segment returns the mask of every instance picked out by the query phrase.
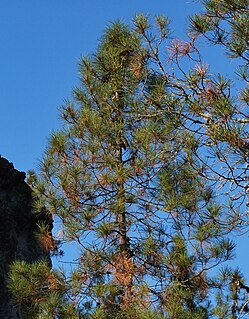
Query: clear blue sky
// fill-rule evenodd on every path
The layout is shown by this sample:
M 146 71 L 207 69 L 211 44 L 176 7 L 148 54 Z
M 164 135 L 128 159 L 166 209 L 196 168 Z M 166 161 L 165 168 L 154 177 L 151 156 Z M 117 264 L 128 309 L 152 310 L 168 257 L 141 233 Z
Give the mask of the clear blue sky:
M 198 11 L 200 7 L 195 0 L 94 0 L 90 1 L 78 0 L 0 0 L 0 106 L 1 110 L 0 127 L 0 154 L 13 162 L 16 168 L 23 171 L 36 168 L 38 159 L 41 158 L 49 133 L 60 126 L 58 108 L 63 102 L 65 98 L 70 98 L 72 89 L 78 82 L 77 63 L 82 55 L 90 53 L 94 51 L 104 28 L 111 21 L 121 19 L 128 23 L 136 13 L 141 12 L 152 15 L 165 14 L 169 16 L 176 36 L 183 36 L 187 26 L 187 16 Z M 214 68 L 219 67 L 221 72 L 228 72 L 230 62 L 222 63 L 222 56 L 209 49 L 209 60 L 215 63 Z M 243 242 L 238 252 L 238 259 L 242 266 L 242 270 L 249 275 L 246 261 L 243 257 Z

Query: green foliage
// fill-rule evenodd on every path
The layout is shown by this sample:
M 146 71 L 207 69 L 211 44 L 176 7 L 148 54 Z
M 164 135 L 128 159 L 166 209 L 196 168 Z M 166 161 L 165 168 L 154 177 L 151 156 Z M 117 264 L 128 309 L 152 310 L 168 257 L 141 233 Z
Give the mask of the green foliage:
M 25 302 L 29 300 L 30 296 L 35 295 L 37 291 L 41 289 L 41 287 L 46 280 L 50 274 L 50 268 L 45 261 L 40 262 L 37 264 L 33 264 L 29 265 L 22 261 L 12 264 L 11 271 L 11 275 L 9 285 L 10 289 L 14 289 L 14 293 L 19 302 Z M 27 267 L 29 276 L 27 279 Z
M 51 134 L 38 175 L 32 172 L 28 179 L 34 193 L 36 211 L 44 208 L 61 220 L 63 242 L 73 242 L 78 249 L 78 253 L 71 265 L 72 270 L 65 274 L 52 271 L 42 262 L 32 265 L 17 263 L 11 268 L 10 287 L 23 309 L 30 307 L 37 318 L 93 318 L 97 319 L 128 318 L 141 319 L 154 318 L 179 319 L 236 318 L 235 315 L 246 311 L 245 298 L 242 298 L 238 286 L 243 288 L 243 279 L 240 274 L 226 268 L 219 274 L 215 273 L 216 267 L 232 259 L 235 245 L 227 236 L 242 224 L 243 218 L 236 208 L 243 202 L 236 202 L 236 187 L 240 187 L 247 170 L 239 171 L 231 165 L 233 158 L 238 158 L 237 163 L 243 163 L 248 155 L 246 124 L 239 117 L 237 96 L 231 95 L 232 81 L 220 75 L 211 75 L 207 66 L 202 62 L 196 44 L 196 36 L 202 34 L 214 43 L 224 45 L 231 57 L 239 57 L 247 61 L 247 39 L 245 19 L 248 15 L 247 6 L 240 1 L 204 1 L 206 12 L 191 18 L 193 37 L 188 41 L 170 40 L 169 20 L 162 16 L 156 17 L 154 26 L 148 17 L 140 14 L 135 17 L 132 28 L 119 22 L 111 24 L 105 31 L 95 54 L 83 58 L 79 66 L 81 84 L 73 92 L 73 99 L 61 107 L 62 129 Z M 225 205 L 224 197 L 219 198 L 222 204 L 215 201 L 219 190 L 227 187 L 230 181 L 229 207 Z M 169 64 L 165 63 L 161 53 L 162 46 L 168 48 Z M 239 72 L 242 79 L 247 79 L 247 70 L 244 65 Z M 45 225 L 40 225 L 41 233 L 47 238 L 48 231 Z M 248 103 L 245 89 L 238 99 Z M 192 65 L 186 72 L 183 65 L 186 59 Z M 44 282 L 52 276 L 53 280 L 45 287 Z M 218 289 L 217 302 L 213 297 Z
M 8 285 L 17 301 L 20 305 L 25 319 L 38 318 L 36 319 L 55 318 L 58 314 L 58 318 L 68 318 L 73 319 L 78 317 L 72 304 L 71 304 L 64 300 L 63 296 L 65 291 L 65 284 L 62 275 L 58 272 L 54 271 L 50 271 L 50 265 L 48 265 L 46 261 L 42 261 L 30 264 L 23 261 L 18 261 L 11 265 L 9 281 Z
M 212 43 L 217 44 L 221 44 L 226 47 L 228 55 L 232 58 L 242 57 L 245 61 L 248 57 L 248 39 L 249 35 L 248 28 L 248 16 L 249 12 L 248 5 L 249 4 L 247 0 L 231 0 L 227 1 L 221 0 L 207 0 L 203 2 L 206 12 L 201 15 L 196 15 L 190 18 L 191 28 L 191 32 L 205 34 Z

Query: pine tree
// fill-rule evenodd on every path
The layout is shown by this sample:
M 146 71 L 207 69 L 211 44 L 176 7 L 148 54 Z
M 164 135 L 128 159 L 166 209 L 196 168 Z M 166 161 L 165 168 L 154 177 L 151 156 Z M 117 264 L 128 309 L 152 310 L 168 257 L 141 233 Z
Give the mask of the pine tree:
M 236 284 L 244 280 L 229 268 L 224 268 L 218 276 L 208 272 L 233 257 L 234 244 L 226 236 L 236 224 L 231 222 L 230 212 L 214 200 L 215 193 L 205 175 L 210 169 L 202 159 L 202 145 L 216 134 L 216 140 L 222 139 L 218 129 L 214 130 L 213 118 L 218 118 L 225 112 L 230 118 L 234 113 L 225 93 L 228 86 L 223 82 L 218 84 L 208 76 L 207 71 L 200 63 L 185 74 L 179 63 L 180 58 L 199 56 L 194 37 L 190 42 L 171 41 L 168 59 L 170 64 L 164 66 L 160 46 L 170 42 L 167 18 L 157 16 L 155 25 L 158 30 L 154 33 L 147 17 L 138 14 L 133 29 L 117 21 L 106 29 L 95 54 L 82 59 L 80 66 L 81 85 L 73 91 L 73 101 L 68 101 L 61 109 L 63 128 L 52 134 L 38 175 L 30 174 L 29 182 L 35 194 L 37 211 L 45 208 L 61 221 L 63 241 L 73 242 L 80 252 L 76 257 L 69 275 L 58 272 L 39 271 L 44 264 L 27 265 L 18 263 L 13 266 L 10 278 L 10 286 L 18 301 L 25 307 L 26 298 L 33 303 L 32 318 L 131 318 L 139 319 L 156 318 L 179 319 L 236 318 L 226 288 L 230 284 L 233 301 L 236 294 Z M 215 99 L 216 107 L 209 119 L 207 109 Z M 219 291 L 216 306 L 211 297 L 215 289 Z M 216 91 L 212 91 L 205 83 L 216 84 Z M 179 69 L 172 72 L 172 63 Z M 43 228 L 46 240 L 49 236 Z M 237 280 L 231 281 L 232 275 Z
M 33 318 L 77 318 L 175 318 L 179 319 L 196 318 L 209 318 L 209 291 L 218 284 L 212 284 L 207 271 L 232 257 L 233 243 L 223 237 L 227 232 L 225 225 L 226 212 L 214 201 L 212 191 L 201 176 L 196 175 L 196 170 L 205 170 L 198 161 L 193 152 L 199 145 L 193 134 L 186 130 L 181 119 L 181 104 L 175 90 L 183 91 L 164 74 L 153 68 L 153 61 L 160 65 L 156 52 L 152 46 L 155 39 L 148 36 L 148 18 L 138 15 L 133 30 L 119 22 L 112 25 L 105 31 L 96 53 L 82 59 L 80 66 L 81 86 L 75 89 L 72 103 L 68 101 L 61 109 L 63 128 L 52 134 L 41 165 L 40 175 L 30 174 L 29 182 L 35 193 L 37 211 L 44 207 L 61 220 L 63 240 L 75 243 L 79 248 L 79 254 L 69 277 L 57 272 L 48 273 L 40 269 L 44 264 L 34 265 L 14 264 L 10 279 L 10 286 L 23 308 L 27 299 L 33 302 L 34 307 L 31 311 Z M 156 21 L 158 27 L 159 41 L 168 39 L 168 19 L 159 16 Z M 45 287 L 41 285 L 42 281 L 46 283 Z

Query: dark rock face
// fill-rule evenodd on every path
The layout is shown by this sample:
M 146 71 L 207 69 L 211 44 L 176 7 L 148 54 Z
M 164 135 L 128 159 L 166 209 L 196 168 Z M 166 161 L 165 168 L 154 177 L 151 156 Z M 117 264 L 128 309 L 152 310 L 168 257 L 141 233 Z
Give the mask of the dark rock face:
M 49 254 L 42 249 L 33 233 L 38 229 L 36 225 L 38 220 L 42 219 L 49 220 L 45 214 L 36 215 L 32 213 L 32 197 L 31 190 L 25 181 L 25 173 L 17 171 L 10 162 L 0 156 L 0 319 L 21 319 L 22 317 L 18 307 L 12 299 L 11 295 L 6 286 L 7 282 L 9 265 L 16 260 L 24 260 L 28 262 L 33 262 L 43 258 L 49 259 Z

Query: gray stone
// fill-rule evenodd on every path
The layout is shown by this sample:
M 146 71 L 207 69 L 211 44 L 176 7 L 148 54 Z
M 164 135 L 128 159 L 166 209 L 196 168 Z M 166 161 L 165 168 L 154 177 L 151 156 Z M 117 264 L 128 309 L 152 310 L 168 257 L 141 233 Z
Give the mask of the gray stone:
M 25 181 L 25 173 L 17 171 L 12 164 L 0 156 L 0 319 L 21 319 L 22 316 L 18 307 L 14 301 L 9 290 L 7 288 L 7 284 L 9 265 L 16 260 L 24 260 L 28 262 L 34 262 L 45 257 L 50 261 L 49 253 L 44 251 L 37 240 L 34 233 L 37 231 L 37 222 L 41 219 L 48 221 L 53 225 L 46 213 L 36 214 L 32 213 L 32 193 L 30 188 Z

